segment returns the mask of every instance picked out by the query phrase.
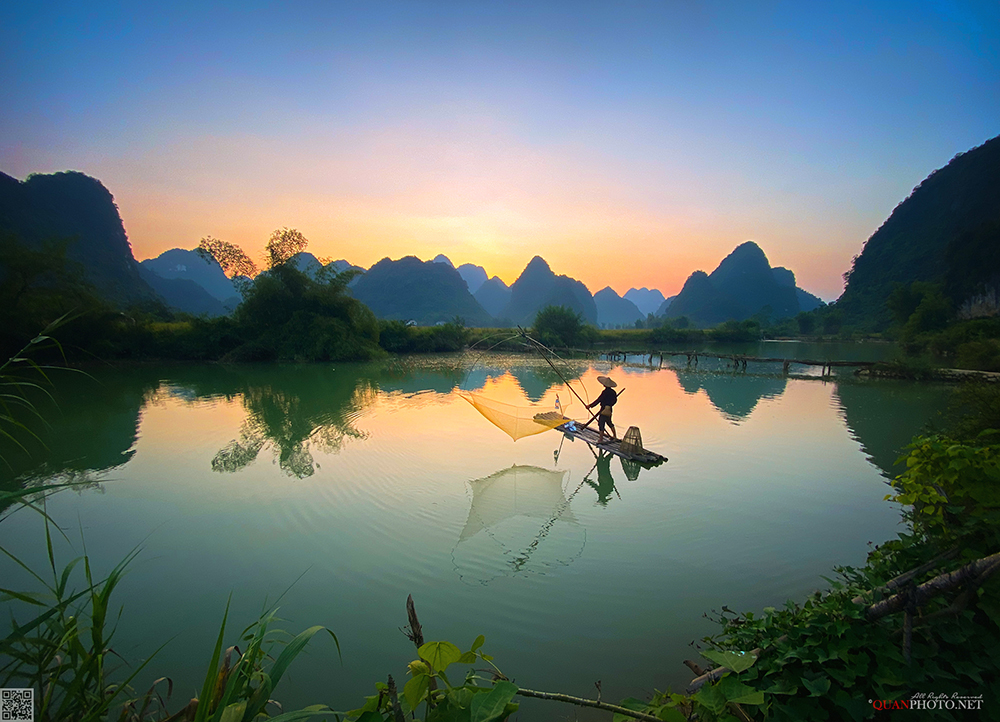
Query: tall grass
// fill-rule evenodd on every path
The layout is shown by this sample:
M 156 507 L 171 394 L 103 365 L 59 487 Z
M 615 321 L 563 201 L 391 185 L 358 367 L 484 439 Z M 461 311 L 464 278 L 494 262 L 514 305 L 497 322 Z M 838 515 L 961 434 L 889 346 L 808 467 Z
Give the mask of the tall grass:
M 340 651 L 338 637 L 322 626 L 311 627 L 294 637 L 272 628 L 277 610 L 266 611 L 239 636 L 245 652 L 235 645 L 222 652 L 228 618 L 228 603 L 200 696 L 172 715 L 167 708 L 173 685 L 168 676 L 157 679 L 142 695 L 131 686 L 159 650 L 132 668 L 113 648 L 118 623 L 125 610 L 115 607 L 111 599 L 139 550 L 134 548 L 104 578 L 96 578 L 87 553 L 61 566 L 57 564 L 53 536 L 65 535 L 47 512 L 44 500 L 73 482 L 26 489 L 0 490 L 0 524 L 18 510 L 26 509 L 38 513 L 44 525 L 47 568 L 40 572 L 0 543 L 0 555 L 25 574 L 32 589 L 15 589 L 0 581 L 0 602 L 10 607 L 8 633 L 0 639 L 0 688 L 29 687 L 35 690 L 35 718 L 41 722 L 89 722 L 108 719 L 130 722 L 157 720 L 164 722 L 248 722 L 261 719 L 288 722 L 335 713 L 320 705 L 270 716 L 270 711 L 281 708 L 270 698 L 291 662 L 319 631 L 328 631 Z M 31 355 L 52 345 L 61 352 L 58 342 L 48 334 L 66 319 L 59 319 L 0 366 L 0 435 L 28 454 L 23 438 L 42 439 L 31 426 L 46 422 L 34 398 L 46 398 L 55 403 L 47 373 L 55 367 L 38 364 Z M 166 682 L 166 699 L 160 692 Z

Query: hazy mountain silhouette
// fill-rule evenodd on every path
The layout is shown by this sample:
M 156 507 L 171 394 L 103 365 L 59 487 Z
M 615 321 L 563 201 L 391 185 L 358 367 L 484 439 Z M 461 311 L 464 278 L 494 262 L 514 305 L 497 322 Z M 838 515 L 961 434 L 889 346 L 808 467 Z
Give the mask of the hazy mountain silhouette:
M 609 328 L 620 326 L 634 326 L 635 322 L 646 318 L 632 301 L 621 298 L 611 287 L 606 287 L 596 293 L 593 297 L 597 310 L 597 322 L 600 327 Z
M 743 320 L 770 306 L 771 319 L 792 317 L 800 311 L 794 283 L 790 286 L 779 283 L 763 251 L 751 240 L 740 245 L 724 259 L 710 275 L 698 270 L 689 277 L 681 291 L 666 310 L 667 318 L 686 316 L 695 324 L 702 326 L 713 326 L 730 319 Z
M 665 315 L 667 311 L 677 297 L 677 295 L 669 297 L 665 299 L 655 312 L 655 315 L 660 316 Z
M 176 279 L 194 282 L 206 292 L 231 310 L 239 303 L 240 296 L 232 281 L 226 277 L 217 261 L 211 258 L 207 259 L 196 251 L 176 248 L 164 252 L 157 257 L 140 261 L 140 266 L 151 271 L 163 279 Z
M 457 269 L 459 273 L 466 282 L 469 292 L 474 295 L 487 280 L 488 276 L 484 268 L 470 263 L 460 265 Z
M 438 263 L 443 263 L 448 265 L 454 268 L 454 264 L 448 257 L 443 254 L 438 254 L 431 262 Z
M 947 283 L 957 306 L 981 284 L 991 282 L 1000 272 L 1000 256 L 995 252 L 1000 238 L 1000 142 L 998 136 L 977 147 L 956 156 L 945 167 L 933 172 L 902 201 L 882 225 L 868 240 L 847 275 L 847 285 L 837 304 L 847 322 L 868 328 L 881 329 L 889 325 L 893 318 L 885 303 L 895 283 L 909 284 L 915 281 L 942 282 L 952 279 L 963 279 L 962 284 Z
M 68 239 L 67 257 L 82 264 L 88 281 L 110 301 L 126 304 L 153 300 L 158 296 L 141 277 L 112 194 L 98 180 L 76 171 L 50 174 L 34 174 L 22 182 L 0 172 L 0 231 L 12 232 L 30 248 L 39 249 L 44 241 L 51 239 Z
M 465 282 L 455 269 L 448 263 L 429 261 L 425 263 L 411 255 L 395 261 L 385 258 L 374 265 L 349 287 L 353 296 L 367 305 L 381 318 L 401 320 L 413 320 L 422 325 L 430 325 L 440 322 L 448 322 L 459 316 L 469 326 L 491 326 L 492 318 L 469 292 Z
M 782 267 L 771 268 L 775 279 L 780 285 L 794 288 L 799 304 L 800 311 L 810 311 L 825 304 L 820 298 L 796 286 L 796 281 L 794 273 L 790 270 Z
M 486 311 L 496 318 L 501 318 L 501 313 L 510 301 L 511 291 L 509 287 L 497 276 L 493 276 L 482 284 L 479 289 L 475 292 L 474 296 Z
M 633 303 L 644 317 L 651 313 L 656 314 L 665 300 L 663 295 L 658 289 L 648 289 L 644 287 L 640 289 L 631 288 L 625 293 L 623 298 Z
M 140 263 L 138 267 L 141 278 L 174 310 L 195 315 L 202 315 L 210 317 L 216 317 L 228 314 L 231 309 L 227 309 L 221 301 L 211 295 L 200 285 L 192 280 L 180 278 L 167 279 L 160 276 Z
M 539 310 L 550 305 L 568 307 L 581 315 L 587 323 L 597 324 L 597 309 L 592 295 L 583 283 L 564 275 L 556 276 L 551 270 L 546 261 L 539 256 L 535 256 L 528 264 L 517 280 L 512 284 L 510 300 L 500 316 L 509 319 L 516 324 L 531 324 Z

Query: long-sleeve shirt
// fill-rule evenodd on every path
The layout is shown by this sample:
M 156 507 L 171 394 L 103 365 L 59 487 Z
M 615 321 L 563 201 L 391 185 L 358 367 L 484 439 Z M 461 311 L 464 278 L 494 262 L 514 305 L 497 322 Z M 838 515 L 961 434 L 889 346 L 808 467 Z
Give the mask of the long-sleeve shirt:
M 601 394 L 595 401 L 588 405 L 588 408 L 592 408 L 598 404 L 600 404 L 602 408 L 614 406 L 617 400 L 617 393 L 612 389 L 608 387 L 605 387 Z

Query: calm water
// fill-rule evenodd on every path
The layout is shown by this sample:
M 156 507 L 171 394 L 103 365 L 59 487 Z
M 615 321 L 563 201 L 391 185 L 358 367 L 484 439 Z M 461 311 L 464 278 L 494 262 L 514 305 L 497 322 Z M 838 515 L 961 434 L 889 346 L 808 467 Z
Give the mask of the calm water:
M 547 367 L 525 359 L 494 357 L 471 369 L 467 358 L 449 357 L 372 365 L 150 368 L 102 371 L 58 389 L 62 407 L 52 417 L 48 452 L 15 463 L 19 484 L 71 477 L 93 483 L 81 491 L 56 494 L 47 507 L 73 543 L 58 550 L 64 562 L 85 550 L 106 570 L 136 546 L 143 548 L 117 596 L 124 609 L 116 650 L 133 663 L 172 638 L 151 665 L 151 676 L 171 675 L 181 703 L 196 692 L 230 592 L 234 633 L 280 596 L 284 628 L 295 632 L 314 624 L 327 625 L 342 641 L 343 666 L 329 641 L 316 638 L 278 690 L 286 704 L 326 703 L 341 709 L 356 706 L 388 672 L 401 680 L 415 651 L 398 629 L 406 623 L 404 601 L 412 593 L 428 639 L 449 639 L 465 647 L 481 632 L 499 667 L 525 687 L 590 696 L 599 678 L 607 700 L 683 685 L 692 677 L 681 661 L 696 654 L 688 644 L 716 630 L 701 614 L 720 605 L 753 611 L 820 588 L 833 565 L 862 563 L 869 543 L 887 540 L 899 530 L 899 509 L 883 501 L 886 477 L 903 444 L 946 405 L 947 388 L 900 383 L 810 379 L 580 363 L 575 374 L 594 398 L 599 374 L 608 373 L 625 389 L 615 413 L 620 434 L 630 425 L 640 426 L 645 446 L 669 457 L 668 464 L 634 473 L 615 458 L 597 463 L 588 447 L 551 431 L 512 442 L 458 394 L 472 388 L 515 404 L 565 402 L 569 396 Z M 43 536 L 37 515 L 18 512 L 0 525 L 2 545 L 42 567 Z M 0 564 L 4 586 L 28 585 L 11 564 Z M 583 711 L 550 703 L 544 715 L 589 718 Z M 583 416 L 579 402 L 567 412 Z

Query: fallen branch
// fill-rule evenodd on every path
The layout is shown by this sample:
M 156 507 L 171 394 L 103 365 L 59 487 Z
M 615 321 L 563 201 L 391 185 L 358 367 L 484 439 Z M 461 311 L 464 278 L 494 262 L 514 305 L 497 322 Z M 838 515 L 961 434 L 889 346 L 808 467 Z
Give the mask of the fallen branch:
M 913 593 L 916 606 L 921 606 L 935 596 L 955 588 L 966 582 L 970 582 L 975 586 L 979 586 L 988 578 L 1000 570 L 1000 552 L 970 563 L 952 572 L 939 575 L 915 588 Z M 864 614 L 866 621 L 872 622 L 904 609 L 910 600 L 909 592 L 902 592 L 866 608 Z M 959 552 L 956 548 L 933 559 L 929 562 L 892 580 L 879 590 L 886 591 L 905 585 L 915 577 L 936 567 L 940 562 L 951 558 Z M 717 667 L 695 678 L 686 689 L 686 694 L 693 694 L 706 683 L 716 681 L 731 670 L 725 667 Z M 749 653 L 760 657 L 764 650 L 761 648 L 756 648 Z M 788 640 L 787 634 L 774 641 L 775 645 Z M 859 596 L 851 600 L 857 604 L 864 604 L 863 597 Z M 942 612 L 951 612 L 950 607 Z
M 914 588 L 914 602 L 916 606 L 921 606 L 935 596 L 955 588 L 968 581 L 974 581 L 977 586 L 994 573 L 1000 569 L 1000 552 L 970 563 L 952 572 L 942 574 Z M 909 601 L 908 593 L 902 592 L 866 608 L 864 614 L 866 620 L 870 622 L 875 621 L 903 609 Z
M 553 693 L 543 692 L 526 689 L 518 689 L 516 694 L 521 696 L 546 700 L 563 702 L 579 706 L 595 708 L 623 715 L 635 719 L 650 722 L 663 722 L 658 717 L 626 708 L 621 706 L 560 693 Z

